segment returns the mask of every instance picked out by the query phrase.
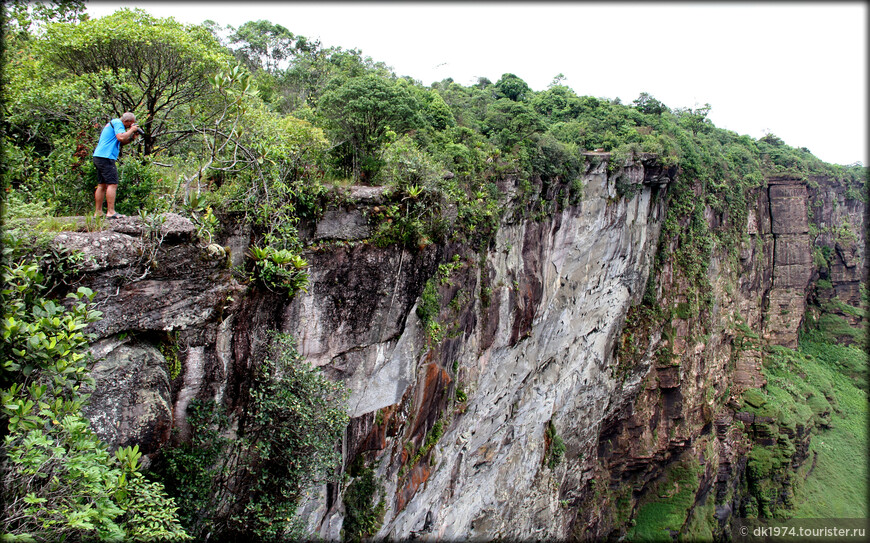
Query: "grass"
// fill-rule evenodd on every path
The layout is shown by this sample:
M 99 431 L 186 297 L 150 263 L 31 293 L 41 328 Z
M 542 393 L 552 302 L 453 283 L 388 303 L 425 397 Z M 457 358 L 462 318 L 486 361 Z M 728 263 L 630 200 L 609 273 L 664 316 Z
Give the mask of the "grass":
M 715 507 L 714 492 L 710 492 L 706 497 L 705 502 L 701 505 L 697 505 L 690 520 L 679 540 L 697 542 L 712 542 L 715 538 L 712 527 L 717 526 L 718 521 L 715 516 Z
M 801 343 L 801 351 L 810 354 L 821 371 L 828 375 L 832 385 L 831 391 L 836 400 L 838 409 L 832 413 L 830 427 L 813 436 L 810 451 L 816 458 L 815 468 L 809 459 L 797 479 L 804 482 L 795 489 L 795 501 L 794 518 L 866 518 L 868 505 L 868 489 L 870 482 L 868 477 L 867 380 L 868 355 L 857 347 L 826 344 L 814 340 L 819 338 L 815 337 Z
M 834 369 L 840 374 L 847 376 L 856 387 L 866 392 L 868 388 L 868 355 L 856 345 L 848 346 L 828 343 L 818 332 L 813 332 L 804 336 L 800 347 L 802 352 L 812 356 L 825 364 L 825 366 Z
M 36 225 L 36 228 L 46 232 L 51 232 L 74 231 L 78 229 L 77 223 L 68 219 L 53 217 L 47 217 Z
M 781 427 L 795 429 L 801 425 L 813 428 L 809 458 L 792 478 L 794 495 L 789 508 L 775 507 L 762 496 L 769 492 L 777 493 L 778 484 L 774 479 L 782 479 L 794 452 L 794 445 L 781 437 L 773 447 L 754 446 L 749 457 L 748 470 L 760 503 L 762 516 L 805 518 L 866 518 L 868 503 L 868 467 L 867 394 L 868 356 L 858 347 L 829 343 L 829 335 L 818 330 L 803 335 L 798 351 L 774 346 L 766 360 L 764 372 L 768 382 L 764 390 L 749 390 L 743 397 L 745 409 L 761 415 L 774 417 L 774 436 Z
M 626 541 L 649 542 L 673 542 L 672 533 L 679 532 L 685 523 L 694 502 L 699 483 L 700 467 L 694 457 L 671 465 L 667 468 L 663 477 L 652 488 L 643 503 L 639 504 L 635 526 L 626 533 Z M 698 527 L 693 528 L 700 531 Z
M 846 319 L 837 315 L 829 313 L 825 313 L 818 321 L 818 327 L 824 331 L 830 343 L 834 343 L 839 341 L 843 338 L 849 338 L 858 345 L 865 345 L 867 340 L 866 330 L 860 327 L 852 327 Z

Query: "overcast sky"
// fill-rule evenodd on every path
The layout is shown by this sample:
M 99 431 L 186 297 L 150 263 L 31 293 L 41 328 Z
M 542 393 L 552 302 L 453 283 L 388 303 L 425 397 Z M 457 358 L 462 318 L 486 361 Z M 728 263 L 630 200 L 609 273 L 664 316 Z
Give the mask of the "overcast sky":
M 104 17 L 122 6 L 139 7 L 158 17 L 172 16 L 185 23 L 200 23 L 207 19 L 236 28 L 246 21 L 264 19 L 284 26 L 294 33 L 321 40 L 323 45 L 360 49 L 363 54 L 392 67 L 399 76 L 410 76 L 426 85 L 450 77 L 465 86 L 484 76 L 495 82 L 505 73 L 515 73 L 536 90 L 544 90 L 560 72 L 575 93 L 631 102 L 645 91 L 672 108 L 712 106 L 709 117 L 717 126 L 759 138 L 771 131 L 793 147 L 805 147 L 827 163 L 850 164 L 859 160 L 867 166 L 867 38 L 868 8 L 866 2 L 728 3 L 445 2 L 112 2 L 90 0 L 87 5 L 91 17 Z

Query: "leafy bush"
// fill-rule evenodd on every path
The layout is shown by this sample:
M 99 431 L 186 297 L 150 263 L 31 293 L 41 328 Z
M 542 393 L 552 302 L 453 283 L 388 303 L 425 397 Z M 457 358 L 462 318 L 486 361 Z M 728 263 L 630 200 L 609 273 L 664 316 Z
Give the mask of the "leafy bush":
M 547 425 L 545 433 L 549 445 L 546 454 L 546 462 L 549 468 L 553 469 L 560 464 L 564 456 L 566 449 L 564 442 L 561 437 L 557 434 L 555 427 L 551 420 Z
M 400 190 L 405 190 L 409 187 L 416 186 L 431 191 L 435 190 L 440 176 L 439 168 L 428 154 L 420 150 L 411 138 L 407 136 L 403 136 L 388 146 L 384 154 L 384 164 L 380 173 L 380 179 L 383 184 L 395 187 Z
M 263 247 L 252 246 L 248 251 L 248 255 L 253 261 L 253 270 L 251 278 L 269 289 L 284 292 L 291 298 L 298 290 L 306 290 L 308 283 L 308 276 L 303 270 L 309 264 L 298 255 L 287 249 L 275 249 L 269 246 Z
M 4 219 L 39 217 L 49 217 L 54 214 L 55 204 L 37 200 L 29 202 L 25 201 L 26 195 L 17 190 L 10 190 L 6 195 L 4 203 L 3 215 Z
M 424 329 L 427 339 L 432 343 L 438 343 L 442 338 L 443 334 L 442 327 L 438 319 L 440 310 L 440 297 L 436 280 L 432 278 L 427 281 L 421 294 L 420 301 L 416 310 L 416 314 L 420 319 Z
M 345 517 L 342 529 L 344 541 L 360 541 L 375 534 L 381 525 L 386 507 L 386 503 L 383 497 L 383 485 L 378 484 L 375 479 L 375 471 L 371 468 L 365 467 L 356 469 L 352 467 L 350 474 L 354 479 L 344 492 L 343 502 L 345 507 Z
M 221 538 L 292 539 L 304 536 L 299 519 L 295 518 L 296 505 L 304 490 L 317 483 L 330 479 L 340 460 L 336 445 L 349 420 L 344 404 L 348 393 L 343 386 L 324 377 L 321 372 L 303 361 L 290 337 L 283 334 L 274 334 L 270 355 L 257 370 L 250 388 L 247 409 L 239 419 L 231 418 L 221 406 L 191 402 L 188 413 L 191 430 L 191 442 L 163 452 L 156 471 L 172 495 L 178 496 L 181 519 L 193 535 L 202 537 L 209 532 Z M 238 427 L 236 436 L 229 432 L 236 423 Z
M 138 214 L 140 210 L 153 211 L 157 208 L 159 197 L 169 190 L 169 182 L 164 183 L 161 175 L 148 159 L 143 160 L 136 157 L 130 157 L 118 163 L 119 183 L 116 202 L 116 210 L 121 213 L 128 214 Z M 91 181 L 95 184 L 95 180 Z

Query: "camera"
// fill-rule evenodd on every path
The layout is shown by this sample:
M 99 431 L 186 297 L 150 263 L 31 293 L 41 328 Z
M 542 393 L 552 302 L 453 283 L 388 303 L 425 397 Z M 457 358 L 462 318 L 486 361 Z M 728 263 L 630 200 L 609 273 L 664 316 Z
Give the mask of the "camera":
M 138 127 L 136 128 L 136 132 L 140 135 L 144 136 L 145 135 L 145 131 L 142 128 Z

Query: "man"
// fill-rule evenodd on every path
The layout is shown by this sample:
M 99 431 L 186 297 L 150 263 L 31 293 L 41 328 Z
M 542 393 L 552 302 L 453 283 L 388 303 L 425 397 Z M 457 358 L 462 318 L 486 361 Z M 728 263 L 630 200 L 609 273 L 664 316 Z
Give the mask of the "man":
M 105 199 L 107 204 L 106 218 L 113 219 L 124 216 L 115 212 L 114 208 L 118 179 L 118 174 L 115 162 L 120 152 L 120 146 L 132 142 L 138 135 L 139 127 L 135 122 L 135 114 L 126 111 L 119 119 L 114 119 L 107 123 L 101 133 L 99 141 L 93 154 L 93 161 L 96 167 L 98 184 L 95 193 L 95 200 L 96 208 L 94 216 L 99 217 L 102 213 L 103 200 Z

